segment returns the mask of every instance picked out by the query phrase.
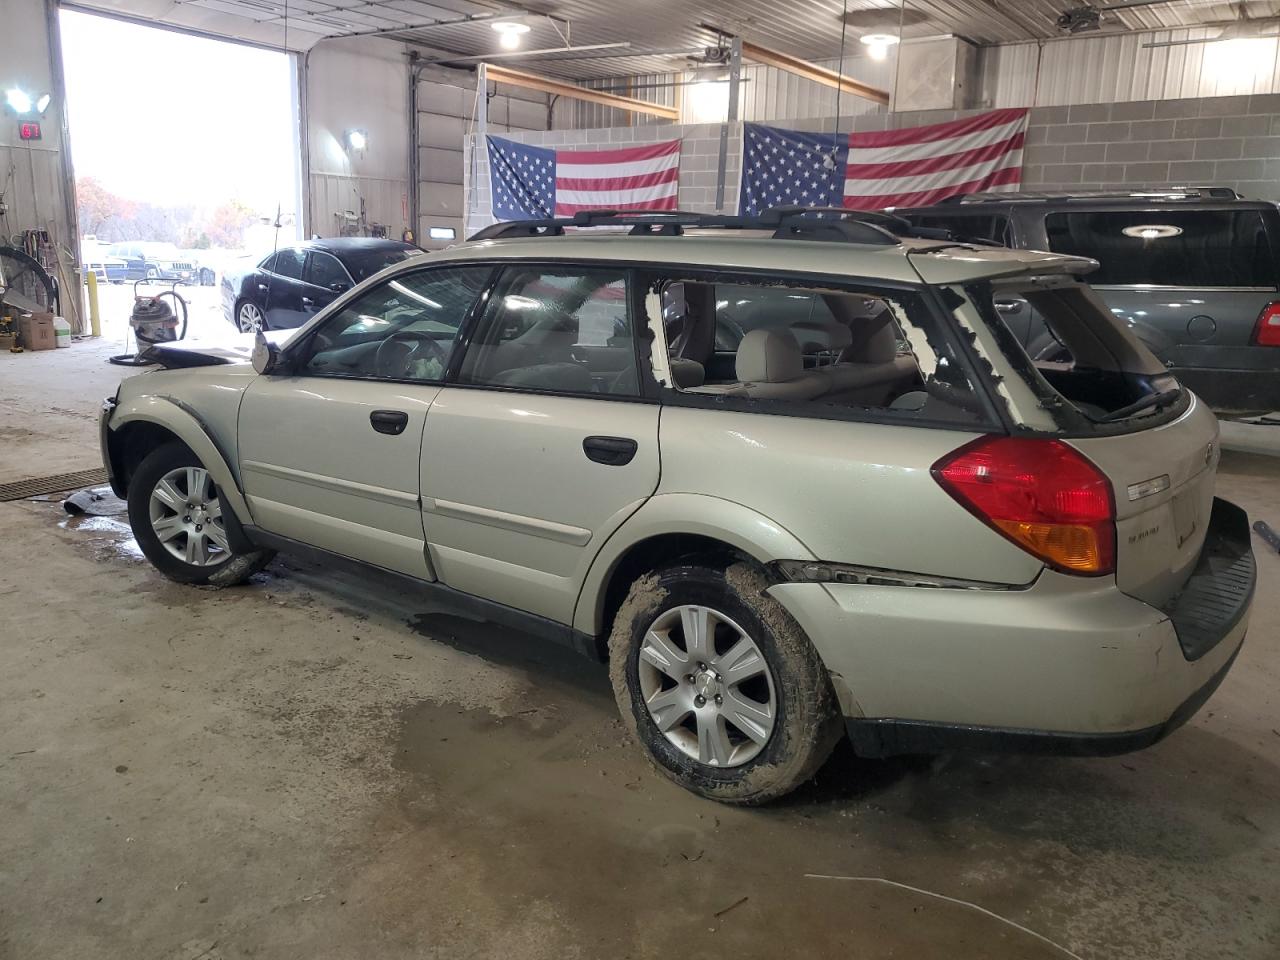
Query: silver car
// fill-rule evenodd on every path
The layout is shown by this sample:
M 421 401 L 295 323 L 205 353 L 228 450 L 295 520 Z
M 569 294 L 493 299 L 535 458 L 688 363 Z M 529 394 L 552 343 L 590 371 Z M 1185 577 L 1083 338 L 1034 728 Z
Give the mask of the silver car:
M 360 563 L 402 575 L 420 595 L 570 646 L 608 663 L 624 723 L 661 772 L 697 794 L 732 803 L 762 803 L 809 779 L 843 734 L 866 757 L 961 748 L 1111 754 L 1151 745 L 1187 719 L 1221 682 L 1243 642 L 1256 578 L 1244 511 L 1213 496 L 1219 433 L 1214 415 L 1108 312 L 1081 277 L 1097 266 L 1088 259 L 931 240 L 886 217 L 821 218 L 784 210 L 759 218 L 599 214 L 491 227 L 472 242 L 395 265 L 349 291 L 283 342 L 259 338 L 253 351 L 167 344 L 151 354 L 169 369 L 127 379 L 102 413 L 103 456 L 142 550 L 162 573 L 182 583 L 232 585 L 254 574 L 280 549 Z M 1055 361 L 1033 361 L 994 305 L 1016 295 L 1032 305 L 1067 351 Z

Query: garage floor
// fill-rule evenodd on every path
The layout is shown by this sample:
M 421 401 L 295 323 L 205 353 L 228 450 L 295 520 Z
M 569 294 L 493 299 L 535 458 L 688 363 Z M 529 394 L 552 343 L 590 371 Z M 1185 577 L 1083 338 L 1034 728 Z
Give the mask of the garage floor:
M 1146 753 L 1106 760 L 951 757 L 872 763 L 839 753 L 817 781 L 783 804 L 761 810 L 737 810 L 698 800 L 660 779 L 624 740 L 602 669 L 490 625 L 435 614 L 392 585 L 282 559 L 251 585 L 217 593 L 166 582 L 138 557 L 122 522 L 68 520 L 54 499 L 0 505 L 0 958 L 276 958 L 429 957 L 582 958 L 722 955 L 884 958 L 1124 958 L 1270 960 L 1280 955 L 1280 558 L 1257 541 L 1261 579 L 1249 642 L 1222 689 L 1186 728 Z M 70 351 L 0 358 L 0 482 L 96 465 L 94 411 L 120 373 L 100 361 L 118 346 L 79 344 Z M 1220 492 L 1280 526 L 1280 460 L 1247 452 L 1224 455 Z M 1263 428 L 1243 428 L 1249 447 L 1277 447 Z

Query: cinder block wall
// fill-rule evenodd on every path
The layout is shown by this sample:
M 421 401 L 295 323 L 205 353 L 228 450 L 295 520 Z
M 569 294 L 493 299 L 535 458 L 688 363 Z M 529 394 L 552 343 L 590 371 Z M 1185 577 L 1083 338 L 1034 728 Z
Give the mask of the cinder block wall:
M 1047 107 L 1033 109 L 1024 157 L 1023 189 L 1050 190 L 1084 190 L 1206 184 L 1229 186 L 1251 199 L 1280 200 L 1280 94 Z

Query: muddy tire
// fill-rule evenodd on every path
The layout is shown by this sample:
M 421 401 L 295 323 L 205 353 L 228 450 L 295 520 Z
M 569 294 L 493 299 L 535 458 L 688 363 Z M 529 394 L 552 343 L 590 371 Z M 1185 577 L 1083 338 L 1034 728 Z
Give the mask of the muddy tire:
M 146 558 L 165 576 L 180 583 L 221 587 L 239 584 L 265 567 L 275 555 L 273 551 L 234 552 L 228 541 L 223 519 L 226 508 L 214 482 L 196 455 L 182 443 L 169 443 L 154 450 L 145 457 L 129 481 L 128 514 L 134 536 Z
M 764 593 L 769 585 L 758 568 L 741 562 L 724 571 L 702 566 L 674 566 L 636 580 L 616 617 L 609 642 L 611 681 L 624 723 L 661 773 L 694 793 L 726 803 L 749 805 L 763 803 L 784 795 L 812 777 L 829 756 L 841 733 L 838 704 L 825 667 L 799 626 L 778 602 Z

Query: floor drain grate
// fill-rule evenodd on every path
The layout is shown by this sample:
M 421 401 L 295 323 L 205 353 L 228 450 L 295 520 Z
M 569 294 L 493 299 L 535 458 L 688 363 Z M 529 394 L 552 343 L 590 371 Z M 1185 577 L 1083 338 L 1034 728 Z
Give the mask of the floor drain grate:
M 102 467 L 45 477 L 33 478 L 8 483 L 0 484 L 0 502 L 8 502 L 101 484 L 107 481 L 106 470 Z

